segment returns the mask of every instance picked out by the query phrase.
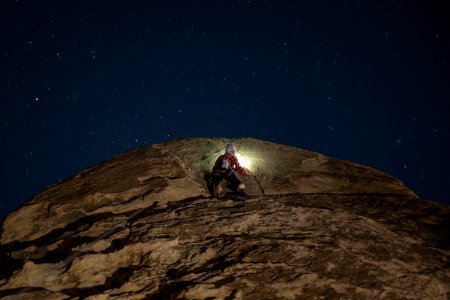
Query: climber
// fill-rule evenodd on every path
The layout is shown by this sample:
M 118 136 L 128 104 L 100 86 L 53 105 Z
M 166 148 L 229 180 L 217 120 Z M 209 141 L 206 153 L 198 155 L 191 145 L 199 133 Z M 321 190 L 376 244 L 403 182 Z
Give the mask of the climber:
M 230 183 L 231 188 L 236 190 L 241 193 L 244 193 L 245 189 L 245 186 L 242 181 L 238 176 L 237 172 L 241 174 L 247 176 L 252 174 L 247 168 L 240 166 L 240 165 L 236 156 L 236 147 L 232 144 L 228 144 L 225 150 L 225 154 L 218 157 L 213 168 L 212 175 L 212 182 L 214 186 L 214 193 L 216 197 L 220 199 L 220 196 L 222 192 L 222 183 L 224 179 Z

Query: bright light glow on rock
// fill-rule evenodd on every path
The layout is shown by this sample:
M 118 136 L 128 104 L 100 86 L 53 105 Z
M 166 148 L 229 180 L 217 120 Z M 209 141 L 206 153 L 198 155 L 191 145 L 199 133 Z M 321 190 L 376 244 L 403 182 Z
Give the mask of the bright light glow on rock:
M 248 158 L 244 156 L 239 153 L 237 153 L 236 156 L 237 157 L 239 162 L 241 166 L 249 169 L 251 165 L 251 160 Z

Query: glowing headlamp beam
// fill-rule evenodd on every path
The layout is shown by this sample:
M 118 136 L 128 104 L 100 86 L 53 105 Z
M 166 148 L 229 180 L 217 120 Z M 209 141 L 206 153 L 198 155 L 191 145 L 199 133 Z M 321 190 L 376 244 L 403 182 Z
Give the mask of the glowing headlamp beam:
M 237 153 L 236 156 L 241 166 L 246 168 L 250 168 L 251 164 L 251 160 L 248 158 L 247 158 L 239 153 Z

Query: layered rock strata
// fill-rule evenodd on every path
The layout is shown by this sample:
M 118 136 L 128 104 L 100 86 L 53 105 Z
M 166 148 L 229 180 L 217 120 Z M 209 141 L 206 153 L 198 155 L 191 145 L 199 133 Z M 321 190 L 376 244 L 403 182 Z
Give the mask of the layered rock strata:
M 450 207 L 419 198 L 398 180 L 382 172 L 347 161 L 338 160 L 304 150 L 252 139 L 188 139 L 135 149 L 77 174 L 63 182 L 50 187 L 31 199 L 5 219 L 0 243 L 0 298 L 5 299 L 317 299 L 445 299 L 450 298 Z M 216 157 L 220 155 L 228 142 L 234 142 L 243 158 L 249 161 L 253 176 L 243 178 L 248 188 L 246 197 L 228 191 L 220 201 L 210 196 L 208 174 Z

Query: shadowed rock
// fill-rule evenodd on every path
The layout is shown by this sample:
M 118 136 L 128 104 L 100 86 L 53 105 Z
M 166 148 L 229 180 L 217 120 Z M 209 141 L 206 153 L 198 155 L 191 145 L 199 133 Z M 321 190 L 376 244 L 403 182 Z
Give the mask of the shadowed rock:
M 31 199 L 5 219 L 0 242 L 0 297 L 7 299 L 35 298 L 40 299 L 214 299 L 406 299 L 447 299 L 450 295 L 450 210 L 447 206 L 420 199 L 397 179 L 371 168 L 295 148 L 252 139 L 188 139 L 135 149 L 81 172 L 61 183 L 50 187 Z M 228 142 L 235 142 L 243 159 L 248 159 L 254 176 L 242 177 L 247 186 L 248 197 L 237 195 L 228 190 L 220 201 L 210 196 L 208 176 L 214 162 Z

